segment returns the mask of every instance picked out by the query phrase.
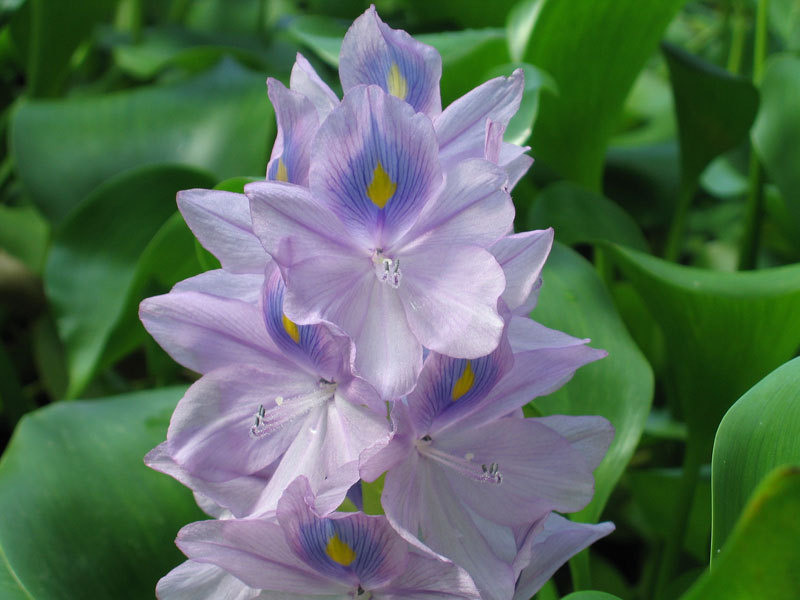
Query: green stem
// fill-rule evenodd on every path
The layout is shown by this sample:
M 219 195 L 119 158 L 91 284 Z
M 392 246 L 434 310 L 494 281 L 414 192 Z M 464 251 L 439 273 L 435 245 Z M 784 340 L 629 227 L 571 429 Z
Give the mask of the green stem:
M 668 537 L 657 573 L 654 598 L 662 598 L 666 587 L 674 576 L 677 568 L 684 539 L 693 498 L 699 474 L 701 460 L 697 448 L 690 441 L 687 445 L 685 452 L 682 477 L 680 481 L 674 506 L 674 514 L 670 537 Z
M 591 590 L 592 586 L 589 557 L 589 550 L 585 549 L 572 557 L 569 561 L 569 565 L 574 591 Z
M 682 177 L 676 208 L 668 235 L 664 253 L 665 259 L 674 262 L 678 260 L 683 241 L 689 209 L 698 184 L 696 177 L 689 181 L 686 177 Z
M 746 36 L 746 30 L 747 20 L 744 13 L 743 3 L 739 0 L 733 2 L 733 13 L 731 19 L 732 23 L 731 42 L 727 64 L 727 70 L 736 75 L 740 72 L 743 53 L 743 49 Z
M 739 267 L 740 270 L 754 269 L 756 265 L 760 239 L 760 235 L 763 212 L 763 188 L 764 182 L 763 171 L 755 149 L 751 142 L 749 169 L 749 180 L 745 222 L 745 231 L 741 241 Z M 763 76 L 765 59 L 767 51 L 767 25 L 769 0 L 759 0 L 757 10 L 753 65 L 753 81 L 756 86 L 760 86 Z

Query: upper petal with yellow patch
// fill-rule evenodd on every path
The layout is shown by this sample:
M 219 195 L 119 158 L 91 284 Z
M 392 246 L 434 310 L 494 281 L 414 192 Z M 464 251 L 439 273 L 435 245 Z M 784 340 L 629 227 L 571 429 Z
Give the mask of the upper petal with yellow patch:
M 345 36 L 340 53 L 340 76 L 345 92 L 358 85 L 378 85 L 388 93 L 411 104 L 416 111 L 435 117 L 441 112 L 439 82 L 441 75 L 441 56 L 433 47 L 415 40 L 405 31 L 392 29 L 381 20 L 373 6 L 355 21 Z
M 312 150 L 310 185 L 313 196 L 331 209 L 341 220 L 358 243 L 370 249 L 385 248 L 411 227 L 425 204 L 437 195 L 442 179 L 438 163 L 438 148 L 431 121 L 423 115 L 414 112 L 410 106 L 375 86 L 359 86 L 346 94 L 341 104 L 329 116 L 320 128 Z
M 276 138 L 267 168 L 267 179 L 307 186 L 311 144 L 319 126 L 318 112 L 313 103 L 303 95 L 288 89 L 278 80 L 270 78 L 268 82 L 269 96 L 275 110 L 278 130 Z

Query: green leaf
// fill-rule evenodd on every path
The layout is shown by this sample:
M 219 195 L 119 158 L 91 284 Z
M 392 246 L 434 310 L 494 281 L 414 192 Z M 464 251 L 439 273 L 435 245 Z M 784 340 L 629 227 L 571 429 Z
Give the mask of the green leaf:
M 205 517 L 196 507 L 191 492 L 164 475 L 149 470 L 141 461 L 145 453 L 164 439 L 171 412 L 182 393 L 182 388 L 171 388 L 116 397 L 104 400 L 58 403 L 25 416 L 20 423 L 0 464 L 0 597 L 31 600 L 72 600 L 80 598 L 151 599 L 156 581 L 182 560 L 181 554 L 172 542 L 180 526 Z
M 13 113 L 11 123 L 11 145 L 20 178 L 44 214 L 58 222 L 83 198 L 108 177 L 137 166 L 168 162 L 208 169 L 217 180 L 240 175 L 261 175 L 265 169 L 268 142 L 274 130 L 263 75 L 246 70 L 233 61 L 225 60 L 208 72 L 176 84 L 143 87 L 98 97 L 71 98 L 63 101 L 33 101 L 21 104 Z
M 529 214 L 529 225 L 533 228 L 553 227 L 558 240 L 567 245 L 573 245 L 581 243 L 591 243 L 601 240 L 611 241 L 645 251 L 648 251 L 648 244 L 635 221 L 618 205 L 597 193 L 570 182 L 563 181 L 549 185 L 537 195 L 535 203 Z
M 342 21 L 326 17 L 312 15 L 304 16 L 294 17 L 287 28 L 288 33 L 294 40 L 311 48 L 320 58 L 333 67 L 338 67 L 339 61 L 339 56 L 342 40 L 347 30 L 347 25 Z
M 108 19 L 112 15 L 117 0 L 82 0 L 78 2 L 65 2 L 61 0 L 29 0 L 31 13 L 29 33 L 27 39 L 27 91 L 33 97 L 41 97 L 58 95 L 66 76 L 73 54 L 79 46 L 89 35 L 96 24 Z
M 540 0 L 526 3 L 514 12 L 511 39 L 512 57 L 525 47 L 521 58 L 550 74 L 558 84 L 559 96 L 543 96 L 531 142 L 536 155 L 562 176 L 599 191 L 607 142 L 616 129 L 624 101 L 637 75 L 654 50 L 662 32 L 685 0 L 665 0 L 643 3 L 638 0 L 582 0 L 578 2 L 565 2 L 557 0 Z
M 34 206 L 10 206 L 0 205 L 0 249 L 6 251 L 20 259 L 29 268 L 36 273 L 40 272 L 43 264 L 50 232 L 48 224 Z
M 181 189 L 213 186 L 214 178 L 203 172 L 179 166 L 161 166 L 136 169 L 112 179 L 93 192 L 68 218 L 54 240 L 45 271 L 45 285 L 67 353 L 70 378 L 67 397 L 76 397 L 91 380 L 112 330 L 121 317 L 133 289 L 137 266 L 141 255 L 155 234 L 175 211 L 175 194 Z
M 491 28 L 416 35 L 414 39 L 432 46 L 438 50 L 442 57 L 442 70 L 441 87 L 442 105 L 446 106 L 475 87 L 483 83 L 491 77 L 487 73 L 496 66 L 509 63 L 510 59 L 503 30 Z M 497 74 L 507 76 L 511 74 L 513 67 L 507 66 L 502 73 Z
M 800 587 L 800 554 L 797 550 L 800 537 L 800 467 L 780 467 L 771 472 L 755 491 L 717 560 L 713 564 L 712 570 L 700 579 L 680 600 L 750 600 L 754 598 L 785 599 L 796 598 Z
M 712 563 L 715 561 L 750 496 L 761 480 L 775 467 L 786 464 L 800 465 L 800 358 L 796 358 L 772 372 L 751 389 L 731 407 L 721 422 L 715 438 L 712 475 L 713 495 Z
M 689 440 L 697 444 L 698 458 L 704 462 L 709 461 L 714 434 L 720 419 L 735 399 L 768 373 L 794 355 L 800 338 L 800 265 L 737 273 L 716 272 L 678 265 L 626 248 L 608 245 L 609 252 L 640 295 L 665 336 L 667 372 L 665 378 L 668 394 L 679 402 L 690 433 Z
M 753 141 L 759 154 L 763 161 L 766 172 L 779 189 L 792 217 L 795 239 L 800 238 L 800 155 L 800 111 L 797 107 L 797 99 L 800 95 L 800 58 L 794 55 L 785 54 L 771 56 L 767 62 L 761 87 L 762 103 L 753 132 Z
M 675 503 L 674 492 L 678 487 L 681 476 L 681 469 L 631 469 L 626 475 L 637 506 L 645 520 L 650 531 L 661 540 L 666 540 L 672 533 L 672 523 Z M 711 529 L 711 488 L 708 470 L 700 477 L 695 488 L 688 520 L 687 533 L 684 540 L 684 547 L 694 558 L 703 563 L 707 560 L 709 549 L 709 536 Z
M 669 68 L 677 118 L 681 155 L 682 178 L 686 181 L 696 183 L 701 174 L 713 159 L 732 148 L 745 139 L 757 113 L 759 101 L 758 92 L 748 79 L 735 76 L 682 50 L 674 45 L 664 43 L 662 47 Z
M 572 250 L 556 243 L 545 267 L 539 303 L 532 315 L 535 320 L 547 326 L 578 337 L 592 338 L 592 346 L 608 350 L 608 357 L 579 369 L 574 378 L 556 393 L 533 401 L 542 414 L 600 415 L 609 419 L 616 429 L 614 442 L 605 458 L 595 472 L 595 497 L 585 509 L 573 516 L 579 521 L 596 522 L 637 445 L 645 424 L 653 396 L 653 377 L 651 369 L 625 328 L 605 287 L 590 264 Z
M 580 592 L 575 592 L 563 597 L 563 600 L 620 600 L 617 596 L 601 591 L 578 591 Z

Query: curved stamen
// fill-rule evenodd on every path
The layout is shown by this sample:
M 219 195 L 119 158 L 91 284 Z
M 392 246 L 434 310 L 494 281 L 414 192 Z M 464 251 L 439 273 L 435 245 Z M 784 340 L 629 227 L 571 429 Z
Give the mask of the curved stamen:
M 381 281 L 388 284 L 395 289 L 399 287 L 402 276 L 402 272 L 400 269 L 400 258 L 392 259 L 384 256 L 382 249 L 377 249 L 374 254 L 372 259 L 374 264 L 376 277 Z
M 272 433 L 292 422 L 304 416 L 333 397 L 337 384 L 321 380 L 318 385 L 318 389 L 308 394 L 285 399 L 279 396 L 275 400 L 275 406 L 269 410 L 265 409 L 263 405 L 259 405 L 255 418 L 254 424 L 250 427 L 250 436 L 254 438 L 260 438 Z
M 478 464 L 471 461 L 471 454 L 466 455 L 470 458 L 459 458 L 434 447 L 432 438 L 426 435 L 416 443 L 417 450 L 423 455 L 441 464 L 454 470 L 459 474 L 475 481 L 497 484 L 501 484 L 503 477 L 499 470 L 499 464 L 494 462 L 490 464 Z

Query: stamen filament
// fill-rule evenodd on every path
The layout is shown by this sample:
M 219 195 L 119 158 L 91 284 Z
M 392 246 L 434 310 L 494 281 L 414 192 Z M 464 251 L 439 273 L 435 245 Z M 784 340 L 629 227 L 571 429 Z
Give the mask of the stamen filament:
M 498 463 L 482 464 L 473 463 L 472 461 L 457 457 L 434 447 L 430 436 L 426 436 L 417 442 L 416 446 L 418 451 L 423 455 L 445 466 L 454 470 L 461 475 L 475 481 L 497 484 L 501 484 L 503 478 L 500 472 Z
M 254 438 L 260 438 L 271 434 L 290 423 L 304 416 L 333 397 L 337 384 L 324 381 L 320 381 L 318 389 L 308 394 L 289 398 L 277 397 L 273 408 L 266 410 L 263 405 L 259 405 L 254 422 L 250 429 L 250 436 Z

